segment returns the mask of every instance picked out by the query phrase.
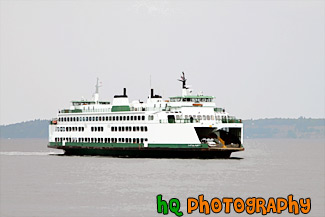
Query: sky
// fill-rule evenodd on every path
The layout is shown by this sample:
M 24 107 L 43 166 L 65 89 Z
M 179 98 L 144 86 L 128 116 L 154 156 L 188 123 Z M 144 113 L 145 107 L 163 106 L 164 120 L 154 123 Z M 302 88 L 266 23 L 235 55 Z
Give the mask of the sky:
M 193 91 L 215 96 L 216 106 L 224 108 L 234 116 L 244 119 L 275 118 L 325 118 L 325 1 L 301 0 L 274 1 L 268 0 L 210 0 L 174 0 L 170 1 L 128 0 L 88 1 L 66 0 L 40 0 L 34 1 L 0 0 L 0 125 L 38 119 L 50 119 L 56 116 L 59 109 L 69 108 L 71 100 L 91 99 L 95 89 L 96 77 L 103 83 L 100 92 L 100 99 L 112 101 L 113 95 L 120 94 L 125 86 L 130 100 L 146 100 L 150 93 L 150 87 L 154 88 L 156 93 L 166 98 L 181 94 L 181 83 L 177 80 L 183 70 Z

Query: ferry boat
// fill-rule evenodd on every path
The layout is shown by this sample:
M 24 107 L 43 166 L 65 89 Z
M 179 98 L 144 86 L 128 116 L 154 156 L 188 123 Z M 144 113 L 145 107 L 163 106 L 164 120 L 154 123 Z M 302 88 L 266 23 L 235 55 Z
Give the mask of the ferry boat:
M 73 101 L 70 108 L 59 111 L 56 118 L 52 119 L 49 126 L 49 142 L 48 147 L 64 150 L 66 155 L 103 155 L 117 157 L 176 158 L 229 158 L 232 152 L 243 151 L 243 124 L 241 120 L 229 115 L 223 108 L 217 107 L 214 101 L 215 97 L 201 94 L 194 94 L 191 88 L 185 84 L 187 80 L 183 72 L 180 80 L 182 84 L 182 94 L 178 96 L 173 96 L 166 100 L 155 94 L 153 88 L 146 102 L 136 101 L 129 102 L 125 87 L 122 95 L 115 95 L 112 102 L 99 100 L 99 84 L 97 79 L 96 90 L 92 101 L 85 100 Z

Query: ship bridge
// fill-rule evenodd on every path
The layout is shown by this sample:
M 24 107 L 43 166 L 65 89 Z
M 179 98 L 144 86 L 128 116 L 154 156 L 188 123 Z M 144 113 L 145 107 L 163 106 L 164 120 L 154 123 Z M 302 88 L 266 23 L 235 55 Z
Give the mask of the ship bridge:
M 216 97 L 211 96 L 195 95 L 189 95 L 187 96 L 178 96 L 170 97 L 170 106 L 173 107 L 187 107 L 191 106 L 198 107 L 215 107 L 214 98 Z

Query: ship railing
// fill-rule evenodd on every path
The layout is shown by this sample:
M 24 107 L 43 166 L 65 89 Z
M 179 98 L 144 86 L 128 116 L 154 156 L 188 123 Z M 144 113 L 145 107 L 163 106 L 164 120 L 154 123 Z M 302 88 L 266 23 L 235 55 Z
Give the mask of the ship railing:
M 80 109 L 74 109 L 72 110 L 68 109 L 64 109 L 59 112 L 60 113 L 82 113 L 82 110 Z
M 197 123 L 206 122 L 205 120 L 195 119 L 176 119 L 174 123 Z M 242 120 L 241 119 L 231 118 L 225 118 L 221 120 L 221 123 L 242 123 Z M 160 119 L 160 123 L 171 123 L 166 119 L 165 121 L 164 119 Z M 217 123 L 220 123 L 220 121 L 217 121 Z

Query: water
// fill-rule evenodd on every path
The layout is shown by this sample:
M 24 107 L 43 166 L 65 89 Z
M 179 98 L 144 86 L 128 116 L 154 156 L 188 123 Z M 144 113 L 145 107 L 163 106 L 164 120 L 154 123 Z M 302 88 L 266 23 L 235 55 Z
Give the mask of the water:
M 62 216 L 146 216 L 165 216 L 156 212 L 156 196 L 161 193 L 165 200 L 175 197 L 179 199 L 184 216 L 206 216 L 196 211 L 190 215 L 186 213 L 186 198 L 204 194 L 205 199 L 210 201 L 213 197 L 240 197 L 244 199 L 251 197 L 285 197 L 290 194 L 294 194 L 294 199 L 311 197 L 311 211 L 307 216 L 325 216 L 325 189 L 325 158 L 324 140 L 281 140 L 277 139 L 261 140 L 245 140 L 246 151 L 232 154 L 233 159 L 216 159 L 210 160 L 188 159 L 133 159 L 102 157 L 59 156 L 60 150 L 46 148 L 47 141 L 40 139 L 22 139 L 20 140 L 1 140 L 0 151 L 0 216 L 7 217 L 22 217 L 26 216 L 37 217 Z M 237 214 L 233 210 L 228 215 L 250 216 L 244 213 Z M 295 216 L 286 210 L 280 216 Z M 209 215 L 227 216 L 222 212 L 218 214 L 213 213 Z M 266 216 L 278 216 L 277 214 L 269 214 Z M 167 216 L 176 216 L 172 212 Z M 260 213 L 253 216 L 262 216 Z

